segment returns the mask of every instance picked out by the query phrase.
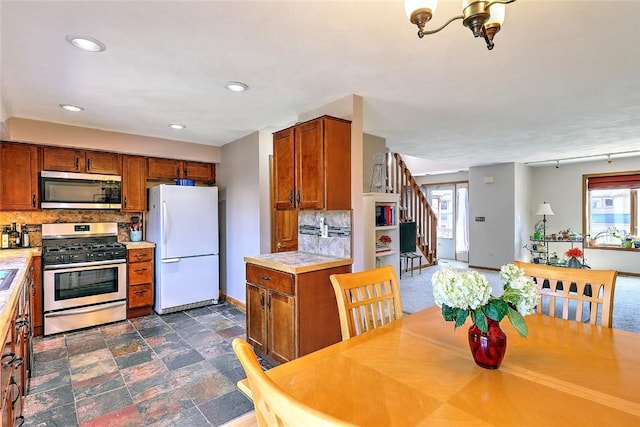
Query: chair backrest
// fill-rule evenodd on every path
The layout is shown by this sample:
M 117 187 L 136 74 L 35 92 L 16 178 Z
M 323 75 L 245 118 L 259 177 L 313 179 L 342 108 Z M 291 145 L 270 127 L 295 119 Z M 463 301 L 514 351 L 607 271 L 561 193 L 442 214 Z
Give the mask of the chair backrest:
M 613 298 L 617 276 L 617 271 L 567 268 L 515 261 L 514 264 L 524 269 L 525 273 L 536 281 L 540 294 L 540 300 L 537 306 L 537 312 L 554 317 L 560 317 L 581 322 L 588 320 L 592 324 L 598 324 L 598 314 L 600 310 L 600 326 L 607 327 L 612 327 L 613 305 Z
M 347 423 L 307 406 L 295 399 L 284 391 L 267 376 L 261 367 L 251 346 L 242 338 L 235 338 L 232 343 L 233 348 L 242 365 L 247 376 L 254 404 L 258 427 L 270 427 L 275 426 L 290 427 L 306 426 L 310 427 L 333 426 L 353 426 Z
M 342 334 L 342 341 L 375 328 L 402 318 L 402 305 L 397 276 L 392 266 L 384 266 L 375 269 L 352 273 L 336 274 L 329 276 L 336 295 Z

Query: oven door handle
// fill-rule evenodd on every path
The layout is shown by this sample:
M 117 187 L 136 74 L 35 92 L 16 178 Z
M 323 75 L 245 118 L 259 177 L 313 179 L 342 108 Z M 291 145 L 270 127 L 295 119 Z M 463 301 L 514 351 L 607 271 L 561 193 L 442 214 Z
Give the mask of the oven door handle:
M 110 303 L 103 304 L 75 309 L 71 309 L 58 312 L 54 312 L 45 314 L 46 317 L 59 317 L 90 313 L 92 312 L 101 311 L 106 309 L 120 306 L 126 304 L 126 301 L 118 301 Z

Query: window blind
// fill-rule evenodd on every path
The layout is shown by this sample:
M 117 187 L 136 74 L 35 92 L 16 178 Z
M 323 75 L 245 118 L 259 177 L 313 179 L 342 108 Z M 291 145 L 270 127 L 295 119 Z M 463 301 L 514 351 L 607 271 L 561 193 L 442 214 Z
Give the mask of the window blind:
M 587 177 L 587 185 L 589 190 L 598 189 L 608 189 L 631 188 L 640 188 L 640 173 L 636 174 L 614 175 Z

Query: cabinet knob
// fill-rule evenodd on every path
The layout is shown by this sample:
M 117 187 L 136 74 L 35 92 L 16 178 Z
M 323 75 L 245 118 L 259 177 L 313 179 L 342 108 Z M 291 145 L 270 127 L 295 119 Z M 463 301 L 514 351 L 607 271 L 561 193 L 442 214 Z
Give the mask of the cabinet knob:
M 91 159 L 89 159 L 91 158 L 87 159 L 87 171 L 90 171 L 91 169 Z
M 76 171 L 79 170 L 79 157 L 76 157 L 75 160 L 75 167 Z
M 124 206 L 126 209 L 127 205 L 127 198 L 125 195 L 124 200 Z
M 143 294 L 147 292 L 146 290 L 138 290 L 134 291 L 134 294 L 141 295 L 139 294 Z
M 277 245 L 276 245 L 278 249 L 282 248 L 283 246 L 281 242 L 278 242 Z
M 265 302 L 264 298 L 264 294 L 261 294 L 260 297 L 260 303 L 261 307 L 264 307 Z
M 299 206 L 300 202 L 300 190 L 297 191 L 296 200 L 296 204 L 298 204 Z
M 36 195 L 34 195 L 36 194 L 32 195 L 32 207 L 34 207 L 35 209 L 36 205 Z
M 288 198 L 290 205 L 293 206 L 294 202 L 294 195 L 293 190 L 290 190 Z
M 147 268 L 137 268 L 139 269 L 135 269 L 134 272 L 142 272 L 147 270 Z
M 261 276 L 261 279 L 265 281 L 269 281 L 270 279 L 270 277 L 268 276 Z

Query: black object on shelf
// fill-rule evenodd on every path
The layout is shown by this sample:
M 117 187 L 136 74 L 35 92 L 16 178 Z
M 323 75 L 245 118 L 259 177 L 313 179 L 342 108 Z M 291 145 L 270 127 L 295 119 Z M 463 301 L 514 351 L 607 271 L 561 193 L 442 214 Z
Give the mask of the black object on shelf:
M 415 252 L 416 250 L 416 245 L 417 233 L 416 222 L 401 222 L 399 230 L 400 234 L 400 253 Z

